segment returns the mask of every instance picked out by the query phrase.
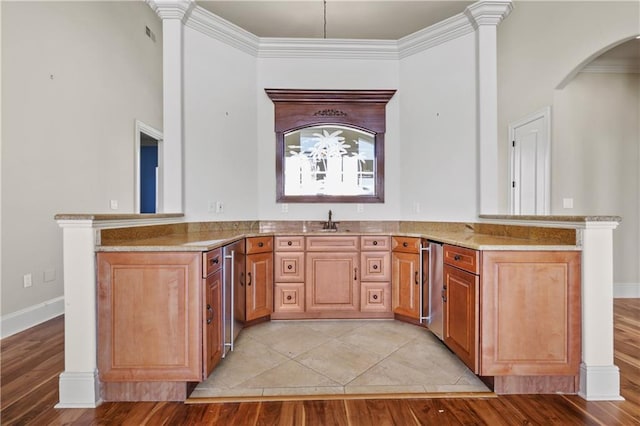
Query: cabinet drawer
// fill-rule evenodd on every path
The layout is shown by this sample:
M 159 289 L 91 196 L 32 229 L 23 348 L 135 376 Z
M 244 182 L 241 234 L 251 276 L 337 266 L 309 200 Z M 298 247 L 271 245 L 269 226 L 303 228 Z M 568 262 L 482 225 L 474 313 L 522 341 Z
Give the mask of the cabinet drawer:
M 275 275 L 275 282 L 304 282 L 304 252 L 289 252 L 281 253 L 275 252 L 275 263 L 274 267 Z
M 391 281 L 391 256 L 390 252 L 361 252 L 361 281 Z
M 246 239 L 246 254 L 251 254 L 268 252 L 273 251 L 273 237 L 251 237 Z
M 359 237 L 355 236 L 316 236 L 312 237 L 307 237 L 306 242 L 306 249 L 309 251 L 338 251 L 342 252 L 349 251 L 355 251 L 359 250 Z
M 276 283 L 274 291 L 274 312 L 304 312 L 304 283 Z
M 302 236 L 282 236 L 278 237 L 275 237 L 275 251 L 304 251 L 304 242 L 305 238 Z
M 391 312 L 391 286 L 389 282 L 382 283 L 378 282 L 373 283 L 365 282 L 361 282 L 361 306 L 360 308 L 362 312 Z
M 222 252 L 221 248 L 217 248 L 203 253 L 203 268 L 202 273 L 203 278 L 205 278 L 216 271 L 221 268 L 223 263 L 222 258 Z
M 419 253 L 420 249 L 420 245 L 421 239 L 414 237 L 392 237 L 392 250 L 397 252 L 414 253 Z
M 479 251 L 462 247 L 449 245 L 444 245 L 444 263 L 475 274 L 479 274 Z
M 391 238 L 387 236 L 361 236 L 361 251 L 379 251 L 390 250 L 391 242 Z

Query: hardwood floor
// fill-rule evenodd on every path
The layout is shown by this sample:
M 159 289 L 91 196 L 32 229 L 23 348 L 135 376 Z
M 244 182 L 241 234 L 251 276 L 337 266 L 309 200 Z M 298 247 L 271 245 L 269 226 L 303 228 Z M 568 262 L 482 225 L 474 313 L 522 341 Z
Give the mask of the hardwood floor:
M 58 376 L 64 368 L 63 318 L 59 317 L 26 331 L 0 341 L 1 357 L 0 424 L 5 425 L 192 425 L 207 424 L 240 425 L 492 425 L 640 425 L 640 299 L 616 299 L 614 303 L 615 327 L 615 362 L 621 370 L 621 392 L 626 401 L 606 402 L 588 402 L 574 395 L 513 395 L 494 398 L 457 398 L 382 400 L 349 400 L 206 404 L 188 405 L 180 403 L 106 403 L 94 409 L 53 409 L 58 400 Z

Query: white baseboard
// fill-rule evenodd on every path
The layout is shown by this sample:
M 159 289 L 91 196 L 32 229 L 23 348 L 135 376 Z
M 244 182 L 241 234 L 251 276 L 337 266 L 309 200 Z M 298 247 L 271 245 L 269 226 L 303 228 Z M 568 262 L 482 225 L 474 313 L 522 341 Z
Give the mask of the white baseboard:
M 613 283 L 613 292 L 614 298 L 640 298 L 640 283 Z
M 580 371 L 580 388 L 578 395 L 588 401 L 614 401 L 625 400 L 620 394 L 619 370 L 616 365 L 603 366 L 588 366 L 581 362 Z
M 62 296 L 31 306 L 16 312 L 2 316 L 0 319 L 0 338 L 4 338 L 20 332 L 44 322 L 56 317 L 64 314 L 64 297 Z
M 54 408 L 94 408 L 100 405 L 102 401 L 100 397 L 100 383 L 97 370 L 92 372 L 64 372 L 59 375 L 59 401 Z

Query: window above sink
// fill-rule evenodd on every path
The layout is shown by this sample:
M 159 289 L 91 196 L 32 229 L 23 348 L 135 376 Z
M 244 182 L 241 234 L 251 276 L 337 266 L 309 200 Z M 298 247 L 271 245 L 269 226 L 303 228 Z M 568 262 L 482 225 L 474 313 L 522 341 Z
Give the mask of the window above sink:
M 396 90 L 310 90 L 264 89 L 275 105 L 276 155 L 276 202 L 321 202 L 384 203 L 384 153 L 385 107 Z

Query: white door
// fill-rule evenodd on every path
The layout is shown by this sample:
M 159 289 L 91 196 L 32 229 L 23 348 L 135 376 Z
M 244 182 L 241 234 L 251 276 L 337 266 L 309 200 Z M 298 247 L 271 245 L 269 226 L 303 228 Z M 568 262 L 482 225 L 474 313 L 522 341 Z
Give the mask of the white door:
M 511 214 L 518 215 L 542 215 L 550 213 L 550 108 L 548 107 L 510 125 L 509 130 L 511 145 L 510 168 L 510 204 Z

